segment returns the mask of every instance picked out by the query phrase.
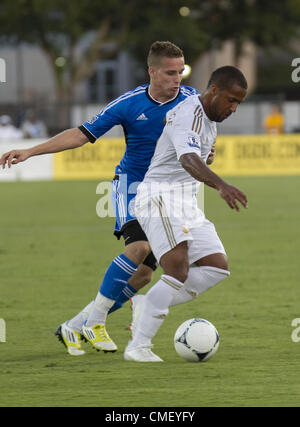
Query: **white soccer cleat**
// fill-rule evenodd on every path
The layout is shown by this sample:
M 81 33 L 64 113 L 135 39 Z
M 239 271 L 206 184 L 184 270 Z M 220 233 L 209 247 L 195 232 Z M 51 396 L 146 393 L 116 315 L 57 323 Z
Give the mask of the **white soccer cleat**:
M 124 354 L 124 359 L 128 361 L 143 362 L 164 362 L 161 358 L 151 351 L 152 345 L 145 344 L 141 344 L 137 346 L 132 348 L 130 348 L 126 347 Z
M 132 311 L 132 321 L 129 327 L 131 334 L 131 335 L 133 339 L 137 328 L 138 319 L 141 312 L 142 307 L 145 297 L 144 295 L 137 295 L 130 299 L 131 304 L 130 308 Z
M 99 324 L 92 327 L 87 327 L 83 325 L 82 330 L 83 335 L 87 342 L 89 342 L 95 349 L 99 351 L 101 350 L 105 352 L 114 352 L 118 350 L 116 345 L 109 336 L 106 330 L 105 325 Z
M 55 333 L 59 340 L 64 344 L 67 349 L 68 353 L 73 356 L 80 356 L 86 353 L 85 352 L 85 351 L 81 349 L 81 345 L 82 339 L 81 334 L 79 333 L 74 329 L 70 328 L 67 324 L 67 322 L 66 322 L 61 325 L 60 325 Z

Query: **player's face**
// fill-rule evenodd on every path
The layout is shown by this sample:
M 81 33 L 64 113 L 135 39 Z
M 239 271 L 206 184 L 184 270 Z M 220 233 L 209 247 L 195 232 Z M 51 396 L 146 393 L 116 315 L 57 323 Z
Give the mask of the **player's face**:
M 212 90 L 212 98 L 209 107 L 209 118 L 214 121 L 221 122 L 229 117 L 233 113 L 236 111 L 237 107 L 245 98 L 247 93 L 246 89 L 242 88 L 237 84 L 234 84 L 230 89 L 224 90 L 220 90 L 217 86 L 213 85 Z
M 162 58 L 160 62 L 157 66 L 153 66 L 149 67 L 149 71 L 151 86 L 151 95 L 160 101 L 164 102 L 171 98 L 175 97 L 178 92 L 182 78 L 182 76 L 184 69 L 184 57 L 180 58 Z

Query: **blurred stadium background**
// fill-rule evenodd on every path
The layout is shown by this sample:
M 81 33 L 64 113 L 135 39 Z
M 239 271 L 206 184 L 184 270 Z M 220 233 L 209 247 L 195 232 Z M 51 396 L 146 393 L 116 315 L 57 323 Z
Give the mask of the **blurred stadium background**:
M 52 0 L 35 1 L 17 0 L 13 2 L 2 0 L 0 7 L 0 40 L 0 57 L 6 61 L 7 76 L 6 83 L 1 85 L 0 114 L 11 114 L 16 125 L 20 125 L 27 109 L 34 109 L 47 124 L 50 134 L 80 123 L 118 95 L 147 81 L 146 55 L 150 44 L 156 40 L 171 40 L 184 49 L 187 64 L 191 65 L 191 73 L 184 81 L 202 91 L 212 70 L 223 64 L 235 65 L 241 68 L 249 81 L 250 89 L 246 104 L 239 109 L 239 119 L 232 118 L 222 125 L 222 133 L 256 134 L 264 132 L 263 117 L 268 114 L 270 103 L 279 103 L 285 116 L 285 130 L 290 133 L 299 129 L 299 108 L 300 86 L 291 80 L 292 60 L 300 56 L 299 38 L 300 4 L 298 0 L 279 1 L 257 0 L 151 0 L 143 4 L 136 0 L 129 0 L 125 3 L 118 0 L 88 1 L 75 1 L 62 7 L 60 1 Z
M 175 309 L 158 338 L 158 348 L 170 363 L 156 368 L 157 375 L 148 367 L 123 366 L 122 350 L 128 339 L 128 313 L 121 309 L 111 320 L 112 335 L 118 335 L 121 350 L 112 359 L 90 353 L 84 361 L 69 359 L 54 339 L 52 333 L 59 323 L 94 297 L 98 280 L 114 255 L 118 254 L 122 245 L 111 237 L 113 218 L 100 220 L 95 213 L 97 183 L 103 179 L 110 180 L 125 148 L 122 129 L 116 127 L 99 143 L 69 152 L 35 158 L 10 170 L 0 171 L 1 218 L 0 258 L 1 262 L 0 315 L 7 323 L 7 344 L 0 344 L 1 386 L 0 406 L 13 405 L 145 406 L 262 405 L 280 406 L 299 405 L 298 347 L 290 338 L 292 319 L 299 317 L 298 253 L 299 241 L 299 203 L 296 199 L 300 170 L 300 71 L 294 59 L 300 57 L 300 0 L 148 0 L 74 0 L 67 2 L 56 0 L 0 0 L 0 116 L 9 115 L 17 129 L 31 110 L 45 123 L 49 137 L 67 128 L 78 126 L 98 113 L 110 100 L 148 80 L 146 58 L 150 44 L 156 40 L 170 40 L 183 48 L 190 71 L 183 83 L 203 90 L 211 72 L 220 65 L 236 65 L 246 74 L 250 88 L 248 97 L 233 116 L 220 125 L 216 161 L 213 167 L 220 174 L 228 176 L 249 195 L 249 211 L 235 217 L 211 190 L 206 191 L 208 215 L 215 222 L 229 252 L 233 273 L 228 285 L 205 294 L 201 303 L 201 315 L 216 323 L 224 343 L 215 359 L 195 375 L 195 367 L 179 362 L 172 350 L 172 334 L 180 322 L 199 313 L 197 305 Z M 266 132 L 265 120 L 274 104 L 278 105 L 284 120 L 283 130 Z M 0 155 L 9 149 L 37 144 L 39 139 L 8 140 L 0 138 Z M 128 393 L 117 393 L 120 388 Z
M 246 102 L 238 108 L 238 112 L 219 126 L 219 135 L 262 135 L 267 133 L 265 121 L 275 103 L 279 107 L 283 122 L 282 132 L 286 134 L 298 133 L 300 129 L 300 88 L 297 65 L 292 66 L 292 62 L 300 56 L 299 30 L 300 20 L 300 0 L 290 0 L 286 2 L 263 0 L 213 0 L 207 1 L 179 0 L 149 1 L 141 7 L 141 1 L 131 0 L 125 3 L 120 1 L 74 1 L 62 8 L 61 2 L 52 0 L 34 1 L 18 0 L 12 3 L 8 0 L 2 0 L 0 7 L 1 14 L 0 21 L 0 57 L 5 61 L 6 71 L 5 82 L 1 82 L 0 115 L 9 115 L 17 128 L 21 127 L 29 112 L 33 112 L 45 125 L 50 136 L 70 127 L 76 127 L 99 112 L 107 103 L 126 91 L 148 81 L 146 57 L 150 44 L 156 40 L 171 40 L 184 49 L 188 71 L 184 80 L 185 84 L 204 90 L 210 73 L 217 67 L 225 64 L 238 66 L 246 75 L 250 88 Z M 298 138 L 285 143 L 288 148 L 283 155 L 275 148 L 276 153 L 267 153 L 265 148 L 253 148 L 248 156 L 261 160 L 262 174 L 266 160 L 277 157 L 273 168 L 275 175 L 279 158 L 299 159 Z M 82 173 L 77 178 L 109 178 L 108 174 L 100 174 L 102 168 L 95 149 L 86 157 L 75 154 L 72 158 L 81 164 Z M 122 139 L 114 143 L 114 152 L 101 148 L 102 159 L 110 153 L 111 165 L 118 161 L 124 149 L 122 127 L 115 127 L 105 136 Z M 50 164 L 41 168 L 44 172 L 33 173 L 32 179 L 55 177 L 68 179 L 68 174 L 63 168 L 63 159 L 57 167 L 50 159 Z M 15 179 L 16 173 L 1 174 L 0 179 Z M 261 143 L 270 146 L 274 138 L 266 138 Z M 67 153 L 62 158 L 72 165 L 71 155 Z M 291 173 L 289 165 L 285 173 Z

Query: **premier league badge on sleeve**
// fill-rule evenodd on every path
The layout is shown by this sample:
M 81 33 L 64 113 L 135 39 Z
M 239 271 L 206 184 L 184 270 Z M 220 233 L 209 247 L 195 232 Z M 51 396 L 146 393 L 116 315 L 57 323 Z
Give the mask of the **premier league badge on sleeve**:
M 200 149 L 201 147 L 200 140 L 199 140 L 195 137 L 189 137 L 188 140 L 188 145 L 191 147 L 199 148 Z

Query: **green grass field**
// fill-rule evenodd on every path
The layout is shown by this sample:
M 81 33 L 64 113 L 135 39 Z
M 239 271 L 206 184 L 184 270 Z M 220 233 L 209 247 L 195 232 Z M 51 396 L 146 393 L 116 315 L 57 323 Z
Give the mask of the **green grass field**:
M 227 179 L 247 193 L 249 201 L 249 210 L 238 213 L 231 211 L 214 190 L 207 189 L 205 199 L 207 217 L 214 222 L 229 255 L 232 276 L 191 303 L 174 307 L 154 340 L 155 350 L 166 362 L 155 364 L 139 364 L 123 361 L 123 351 L 129 338 L 128 326 L 131 316 L 128 304 L 108 318 L 108 331 L 119 347 L 119 351 L 113 354 L 98 353 L 85 344 L 87 354 L 80 358 L 71 358 L 53 334 L 59 324 L 71 317 L 96 296 L 101 278 L 112 258 L 122 252 L 123 244 L 112 237 L 113 219 L 101 219 L 96 216 L 96 204 L 100 197 L 96 193 L 97 182 L 66 182 L 0 183 L 1 206 L 0 227 L 0 318 L 5 319 L 7 327 L 7 343 L 0 343 L 0 406 L 91 406 L 108 407 L 269 406 L 300 406 L 299 344 L 292 341 L 292 319 L 300 317 L 299 296 L 299 254 L 300 232 L 299 221 L 300 203 L 298 195 L 300 177 L 255 178 Z M 214 323 L 220 334 L 220 347 L 215 356 L 206 363 L 190 364 L 180 359 L 173 348 L 173 336 L 178 324 L 191 317 L 203 317 Z

